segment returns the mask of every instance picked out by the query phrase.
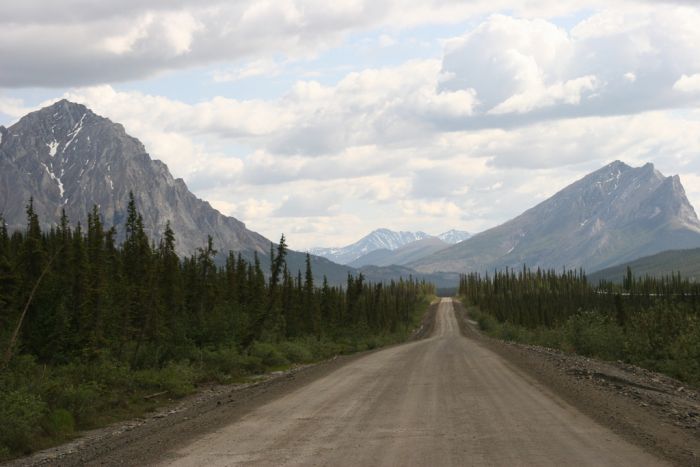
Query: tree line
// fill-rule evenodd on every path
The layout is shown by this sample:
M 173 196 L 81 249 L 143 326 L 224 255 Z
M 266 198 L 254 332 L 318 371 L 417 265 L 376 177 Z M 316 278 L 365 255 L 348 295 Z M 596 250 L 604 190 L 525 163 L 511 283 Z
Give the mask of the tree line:
M 290 271 L 286 262 L 287 248 L 284 236 L 270 248 L 270 268 L 264 272 L 257 252 L 250 261 L 234 251 L 219 255 L 210 236 L 190 257 L 180 258 L 176 252 L 176 236 L 168 223 L 160 240 L 149 239 L 132 194 L 128 203 L 123 242 L 119 245 L 115 227 L 107 228 L 96 206 L 87 217 L 87 225 L 71 224 L 64 212 L 58 224 L 43 231 L 31 199 L 27 207 L 27 229 L 10 233 L 0 217 L 0 351 L 7 357 L 0 364 L 0 440 L 0 457 L 31 448 L 36 438 L 71 430 L 54 428 L 60 419 L 77 428 L 99 424 L 100 411 L 115 411 L 115 406 L 144 405 L 136 395 L 151 391 L 167 390 L 169 396 L 189 393 L 197 381 L 214 380 L 224 381 L 292 363 L 306 362 L 344 352 L 367 349 L 405 338 L 420 320 L 433 286 L 413 279 L 369 284 L 362 275 L 348 277 L 345 287 L 331 286 L 325 278 L 321 284 L 315 284 L 308 254 L 304 271 Z
M 661 277 L 636 277 L 628 267 L 621 284 L 604 281 L 591 285 L 583 271 L 530 270 L 525 267 L 518 271 L 513 270 L 497 271 L 492 275 L 468 274 L 460 276 L 459 292 L 482 327 L 492 334 L 506 339 L 538 344 L 611 360 L 623 360 L 665 373 L 695 384 L 700 384 L 700 284 L 675 273 Z
M 257 341 L 280 341 L 306 336 L 334 338 L 356 332 L 367 334 L 393 333 L 410 322 L 413 308 L 431 290 L 431 286 L 411 279 L 375 284 L 368 283 L 361 274 L 357 278 L 349 275 L 345 289 L 329 285 L 325 277 L 321 287 L 315 287 L 309 255 L 305 271 L 290 272 L 286 263 L 287 246 L 283 235 L 278 245 L 270 248 L 271 266 L 268 275 L 263 272 L 256 251 L 254 261 L 248 262 L 239 253 L 229 252 L 222 267 L 216 265 L 217 252 L 211 238 L 189 258 L 180 259 L 175 250 L 176 238 L 169 224 L 157 245 L 145 235 L 142 216 L 138 212 L 132 195 L 128 204 L 124 243 L 117 246 L 115 228 L 105 229 L 96 206 L 88 216 L 86 232 L 79 223 L 73 229 L 64 213 L 58 225 L 43 233 L 31 202 L 27 206 L 27 232 L 8 233 L 4 221 L 0 225 L 0 320 L 5 341 L 33 287 L 50 261 L 52 265 L 32 301 L 22 327 L 19 345 L 21 351 L 34 355 L 42 362 L 65 363 L 76 358 L 89 359 L 107 353 L 134 366 L 157 365 L 178 356 L 178 348 L 184 346 L 208 346 L 233 342 L 243 352 Z

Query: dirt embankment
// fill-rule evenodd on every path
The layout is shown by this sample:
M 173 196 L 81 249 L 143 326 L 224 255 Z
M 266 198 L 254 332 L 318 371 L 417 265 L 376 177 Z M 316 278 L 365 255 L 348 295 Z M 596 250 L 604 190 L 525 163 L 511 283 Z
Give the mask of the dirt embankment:
M 419 327 L 413 332 L 409 338 L 409 341 L 413 341 L 427 338 L 434 334 L 436 319 L 436 314 L 440 303 L 440 299 L 436 299 L 431 302 L 428 309 L 423 317 Z
M 580 410 L 600 423 L 607 426 L 630 441 L 679 465 L 700 466 L 700 395 L 697 390 L 664 375 L 620 362 L 605 362 L 541 347 L 500 341 L 481 334 L 475 322 L 470 320 L 467 312 L 461 303 L 455 302 L 455 309 L 462 334 L 467 338 L 476 340 L 501 356 L 518 369 L 534 377 Z

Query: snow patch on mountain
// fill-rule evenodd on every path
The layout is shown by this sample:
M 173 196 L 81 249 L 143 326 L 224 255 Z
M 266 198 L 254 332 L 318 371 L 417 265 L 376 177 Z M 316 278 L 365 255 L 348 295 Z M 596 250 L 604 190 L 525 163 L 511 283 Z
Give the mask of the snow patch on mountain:
M 59 146 L 59 143 L 54 139 L 53 141 L 47 144 L 47 145 L 49 149 L 49 154 L 52 158 L 53 157 L 56 155 L 58 146 Z
M 465 231 L 456 230 L 452 229 L 442 233 L 436 237 L 447 243 L 451 244 L 455 244 L 465 240 L 471 237 L 471 234 Z

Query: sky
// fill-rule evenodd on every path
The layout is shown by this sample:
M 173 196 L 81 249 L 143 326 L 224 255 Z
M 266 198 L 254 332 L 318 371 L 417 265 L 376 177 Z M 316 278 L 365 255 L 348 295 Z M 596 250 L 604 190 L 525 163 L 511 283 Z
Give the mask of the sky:
M 182 177 L 196 195 L 273 240 L 284 232 L 292 249 L 345 245 L 380 227 L 437 234 L 453 228 L 475 233 L 502 223 L 540 202 L 586 174 L 618 159 L 636 167 L 650 161 L 665 175 L 679 174 L 692 204 L 700 206 L 700 8 L 695 0 L 524 0 L 236 0 L 122 0 L 116 3 L 93 0 L 24 0 L 3 5 L 0 30 L 0 124 L 9 125 L 28 112 L 64 98 L 85 104 L 96 112 L 124 125 L 128 133 L 142 141 L 153 158 L 165 161 L 174 177 Z

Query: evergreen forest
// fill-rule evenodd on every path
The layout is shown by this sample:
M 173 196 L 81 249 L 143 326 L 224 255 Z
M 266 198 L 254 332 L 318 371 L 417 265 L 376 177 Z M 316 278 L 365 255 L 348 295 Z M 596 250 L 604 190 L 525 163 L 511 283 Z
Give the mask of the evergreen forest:
M 263 272 L 257 254 L 248 262 L 239 254 L 228 251 L 223 264 L 210 237 L 187 259 L 176 255 L 176 238 L 169 224 L 157 242 L 147 236 L 132 196 L 129 202 L 124 241 L 118 245 L 116 229 L 104 226 L 97 206 L 89 214 L 85 228 L 79 222 L 73 226 L 64 214 L 59 224 L 43 232 L 31 201 L 27 207 L 27 230 L 10 233 L 0 219 L 0 395 L 0 460 L 70 438 L 76 431 L 134 416 L 194 390 L 197 384 L 235 382 L 252 375 L 404 340 L 418 324 L 434 291 L 432 285 L 411 279 L 372 284 L 361 276 L 348 276 L 345 288 L 315 283 L 308 254 L 305 271 L 290 271 L 286 263 L 287 245 L 284 237 L 270 249 L 271 267 Z
M 662 372 L 694 385 L 700 385 L 700 284 L 682 278 L 680 274 L 673 274 L 666 277 L 635 277 L 632 270 L 628 268 L 621 284 L 602 281 L 597 284 L 589 283 L 583 271 L 523 270 L 518 271 L 508 270 L 491 275 L 470 274 L 461 276 L 459 292 L 470 314 L 484 331 L 493 336 L 507 340 L 539 345 L 602 359 L 628 362 L 652 370 Z

